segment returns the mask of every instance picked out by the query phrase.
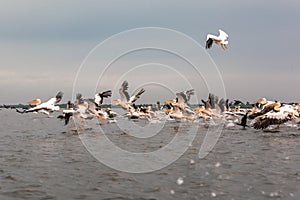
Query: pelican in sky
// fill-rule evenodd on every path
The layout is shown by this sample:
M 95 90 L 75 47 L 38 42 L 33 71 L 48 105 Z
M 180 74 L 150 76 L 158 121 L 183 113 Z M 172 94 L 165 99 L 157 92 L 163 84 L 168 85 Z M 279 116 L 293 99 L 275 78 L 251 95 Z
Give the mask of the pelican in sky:
M 63 94 L 62 92 L 58 92 L 56 96 L 48 100 L 47 102 L 41 103 L 41 101 L 40 99 L 36 99 L 29 102 L 27 103 L 31 104 L 35 104 L 37 106 L 21 111 L 17 110 L 17 112 L 21 113 L 36 112 L 41 112 L 48 115 L 51 114 L 48 112 L 56 111 L 60 111 L 60 107 L 55 105 L 56 104 L 60 102 L 63 96 Z
M 127 110 L 130 108 L 128 107 L 132 107 L 132 105 L 136 100 L 140 98 L 141 94 L 142 94 L 146 91 L 142 88 L 135 94 L 131 96 L 129 94 L 127 90 L 128 90 L 128 82 L 125 80 L 122 84 L 120 90 L 119 88 L 119 93 L 121 97 L 121 99 L 114 100 L 113 102 L 114 104 L 122 106 L 122 108 L 123 108 Z
M 211 47 L 214 42 L 215 43 L 219 45 L 225 50 L 229 47 L 227 47 L 228 43 L 228 34 L 223 31 L 220 28 L 219 31 L 219 36 L 216 36 L 211 34 L 207 34 L 206 45 L 206 49 L 212 48 Z

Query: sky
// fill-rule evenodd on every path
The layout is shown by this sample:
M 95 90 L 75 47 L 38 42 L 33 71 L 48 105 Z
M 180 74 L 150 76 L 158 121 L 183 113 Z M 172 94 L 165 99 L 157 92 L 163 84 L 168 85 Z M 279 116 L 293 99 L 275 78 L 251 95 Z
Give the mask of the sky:
M 93 97 L 94 93 L 109 89 L 113 89 L 113 98 L 119 98 L 118 89 L 123 80 L 128 80 L 130 93 L 144 86 L 146 91 L 139 101 L 149 103 L 173 98 L 176 92 L 193 88 L 198 92 L 194 101 L 207 98 L 208 92 L 215 92 L 222 97 L 252 102 L 262 97 L 273 100 L 300 102 L 300 93 L 296 90 L 300 72 L 300 46 L 297 40 L 300 34 L 300 1 L 286 0 L 246 1 L 230 0 L 221 3 L 217 0 L 208 1 L 142 0 L 112 0 L 106 1 L 84 0 L 26 0 L 22 1 L 12 0 L 0 0 L 0 104 L 13 104 L 24 103 L 35 98 L 47 100 L 60 91 L 64 92 L 63 102 L 73 99 L 75 93 L 80 92 L 85 97 Z M 202 48 L 205 44 L 206 34 L 218 34 L 218 28 L 226 31 L 229 36 L 229 49 L 225 51 L 215 45 L 209 51 Z M 151 41 L 171 49 L 164 51 L 156 49 L 145 49 L 131 52 L 119 58 L 103 73 L 109 62 L 120 55 L 122 47 L 130 47 L 138 42 L 143 45 L 151 45 Z M 202 79 L 182 57 L 171 53 L 172 47 L 199 63 L 196 67 L 203 75 Z M 144 27 L 160 27 L 161 31 L 150 31 L 140 34 L 133 31 L 127 36 L 128 31 Z M 219 87 L 224 93 L 211 89 Z M 176 35 L 164 34 L 169 31 Z M 201 46 L 198 52 L 196 45 Z

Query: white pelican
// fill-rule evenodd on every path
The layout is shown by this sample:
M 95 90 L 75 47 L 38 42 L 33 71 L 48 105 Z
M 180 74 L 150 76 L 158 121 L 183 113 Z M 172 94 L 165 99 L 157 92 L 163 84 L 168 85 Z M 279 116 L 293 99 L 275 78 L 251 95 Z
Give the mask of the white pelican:
M 215 43 L 219 45 L 225 50 L 229 47 L 227 47 L 228 43 L 228 34 L 223 31 L 220 28 L 219 30 L 219 36 L 216 36 L 211 34 L 207 34 L 206 45 L 206 49 L 211 48 L 212 44 Z
M 176 93 L 177 99 L 176 105 L 182 109 L 189 108 L 189 101 L 192 95 L 194 95 L 194 89 L 190 89 L 192 90 L 183 91 L 185 92 Z
M 295 110 L 293 106 L 289 105 L 286 105 L 279 107 L 278 111 L 274 110 L 272 110 L 262 115 L 256 117 L 253 126 L 256 129 L 264 129 L 270 126 L 271 125 L 279 125 L 277 126 L 278 128 L 280 124 L 282 124 L 290 120 L 294 119 L 299 116 L 299 113 Z
M 54 105 L 60 102 L 63 96 L 63 94 L 62 92 L 58 92 L 56 96 L 50 99 L 46 102 L 43 103 L 39 103 L 38 100 L 34 100 L 29 102 L 34 102 L 39 105 L 22 111 L 17 110 L 17 112 L 21 113 L 36 112 L 41 112 L 45 114 L 49 115 L 49 111 L 60 111 L 60 107 Z
M 86 119 L 93 119 L 94 117 L 94 116 L 93 112 L 89 109 L 90 105 L 94 104 L 93 107 L 95 107 L 95 105 L 94 100 L 90 99 L 92 100 L 87 99 L 87 100 L 82 98 L 82 94 L 78 93 L 77 95 L 76 93 L 76 99 L 74 103 L 75 104 L 75 108 L 78 114 L 76 116 L 80 118 L 81 122 L 82 122 Z
M 253 119 L 259 116 L 261 116 L 271 111 L 279 111 L 281 105 L 280 102 L 274 103 L 271 102 L 263 104 L 263 108 L 260 111 L 254 107 L 254 109 L 252 109 L 252 113 L 253 114 L 249 115 L 249 119 Z
M 166 110 L 165 109 L 166 114 L 173 118 L 179 119 L 183 118 L 184 119 L 194 120 L 195 118 L 195 113 L 190 107 L 188 102 L 190 99 L 192 94 L 193 96 L 194 94 L 194 89 L 193 89 L 182 92 L 176 93 L 176 99 L 170 100 L 165 101 L 165 106 L 170 109 Z
M 110 90 L 106 91 L 105 91 L 101 93 L 96 93 L 95 96 L 94 101 L 97 107 L 100 107 L 102 105 L 104 97 L 105 98 L 111 97 L 112 93 L 112 91 Z
M 127 110 L 130 108 L 128 107 L 132 107 L 132 103 L 133 103 L 138 99 L 141 97 L 139 96 L 145 92 L 146 91 L 142 88 L 134 95 L 130 96 L 127 90 L 128 90 L 128 82 L 125 80 L 122 84 L 120 90 L 119 88 L 119 93 L 121 97 L 121 99 L 114 100 L 113 103 L 117 105 L 119 105 L 123 108 Z
M 271 104 L 273 104 L 277 102 L 275 101 L 269 101 L 265 98 L 261 98 L 261 99 L 255 101 L 256 104 L 259 104 L 257 105 L 259 108 L 263 108 Z
M 165 101 L 165 106 L 171 105 L 173 107 L 178 107 L 183 110 L 186 108 L 189 108 L 189 103 L 188 103 L 192 95 L 194 95 L 194 89 L 190 89 L 192 90 L 183 91 L 183 92 L 176 93 L 176 99 L 173 99 Z

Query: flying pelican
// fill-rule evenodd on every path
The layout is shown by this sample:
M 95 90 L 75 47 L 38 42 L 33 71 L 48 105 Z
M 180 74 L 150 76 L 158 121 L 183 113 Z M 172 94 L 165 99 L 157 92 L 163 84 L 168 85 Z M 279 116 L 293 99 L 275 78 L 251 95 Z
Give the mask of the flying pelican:
M 106 90 L 108 91 L 105 91 L 101 93 L 96 93 L 95 96 L 94 101 L 97 107 L 100 107 L 102 105 L 104 97 L 105 98 L 111 97 L 112 93 L 112 91 L 110 90 Z
M 192 95 L 194 95 L 194 89 L 190 89 L 192 90 L 183 91 L 183 92 L 176 93 L 176 99 L 166 100 L 165 102 L 165 106 L 167 105 L 171 105 L 173 107 L 178 107 L 183 110 L 186 108 L 189 108 L 189 103 L 188 103 Z
M 75 105 L 75 109 L 77 112 L 76 117 L 79 117 L 82 124 L 83 123 L 85 122 L 85 119 L 93 119 L 95 116 L 93 112 L 93 109 L 90 109 L 96 107 L 95 103 L 93 99 L 83 99 L 82 95 L 83 94 L 79 93 L 77 94 L 76 95 L 76 99 L 74 103 Z
M 131 96 L 129 94 L 127 90 L 128 90 L 128 82 L 125 80 L 122 84 L 120 90 L 119 88 L 119 93 L 121 97 L 121 99 L 114 100 L 113 103 L 117 105 L 119 105 L 123 108 L 127 110 L 130 108 L 128 107 L 132 107 L 132 105 L 136 100 L 140 98 L 140 95 L 144 93 L 146 91 L 142 88 L 135 94 Z
M 36 105 L 37 103 L 38 105 L 34 107 L 21 111 L 17 109 L 15 110 L 20 113 L 37 112 L 41 112 L 45 114 L 49 115 L 49 111 L 59 111 L 60 109 L 60 107 L 54 105 L 60 102 L 63 96 L 63 94 L 62 92 L 58 92 L 56 96 L 50 99 L 46 102 L 38 104 L 38 101 L 37 100 L 29 101 L 31 102 L 35 101 Z
M 249 114 L 249 119 L 254 119 L 259 116 L 261 116 L 271 111 L 273 111 L 278 112 L 280 109 L 281 104 L 278 102 L 276 103 L 268 103 L 270 104 L 265 103 L 263 106 L 262 110 L 260 111 L 259 111 L 255 109 L 253 109 L 252 110 L 253 113 L 250 116 Z M 257 111 L 255 113 L 255 110 Z M 254 108 L 256 108 L 255 106 Z
M 290 120 L 295 119 L 295 117 L 299 116 L 299 113 L 295 110 L 293 106 L 289 105 L 284 105 L 275 110 L 274 109 L 262 115 L 256 117 L 253 126 L 256 129 L 264 129 L 270 126 L 271 125 L 277 125 L 277 129 L 279 126 L 279 125 L 284 123 Z
M 229 47 L 227 47 L 228 43 L 228 34 L 223 31 L 220 28 L 219 31 L 219 36 L 216 36 L 211 34 L 207 34 L 206 45 L 206 49 L 212 48 L 211 47 L 213 43 L 213 42 L 219 45 L 225 50 Z
M 69 119 L 73 116 L 78 113 L 78 111 L 74 109 L 71 103 L 71 101 L 69 101 L 68 100 L 67 105 L 65 110 L 63 110 L 63 115 L 60 115 L 56 118 L 63 120 L 61 119 L 65 119 L 65 124 L 66 126 L 69 122 Z
M 195 118 L 195 112 L 190 108 L 189 103 L 188 103 L 192 95 L 194 95 L 194 89 L 193 89 L 182 92 L 176 93 L 176 99 L 169 100 L 165 101 L 165 105 L 170 108 L 166 113 L 172 118 L 181 119 L 183 118 L 184 119 L 194 120 Z

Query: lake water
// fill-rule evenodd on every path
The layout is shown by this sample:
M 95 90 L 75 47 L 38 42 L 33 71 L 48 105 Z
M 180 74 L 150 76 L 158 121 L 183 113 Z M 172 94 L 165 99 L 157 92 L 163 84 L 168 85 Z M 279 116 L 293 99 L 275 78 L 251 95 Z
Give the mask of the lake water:
M 19 114 L 12 110 L 1 110 L 0 143 L 0 199 L 156 199 L 278 199 L 300 199 L 300 131 L 294 127 L 281 127 L 279 132 L 265 132 L 253 129 L 241 130 L 240 126 L 229 129 L 224 128 L 217 143 L 209 154 L 202 159 L 198 159 L 198 153 L 204 137 L 207 131 L 207 127 L 200 125 L 195 138 L 184 154 L 176 161 L 162 169 L 147 173 L 135 174 L 118 171 L 101 163 L 86 149 L 81 140 L 81 136 L 94 138 L 99 132 L 99 123 L 95 120 L 89 121 L 80 131 L 79 136 L 75 130 L 73 122 L 66 127 L 55 117 L 49 118 L 41 114 Z M 183 128 L 179 129 L 178 122 L 166 122 L 160 133 L 152 138 L 134 138 L 118 129 L 116 124 L 102 124 L 101 126 L 110 140 L 121 148 L 127 149 L 134 152 L 148 152 L 165 146 L 177 134 L 184 134 L 191 127 L 196 125 L 188 122 L 183 124 Z M 137 125 L 144 126 L 146 121 L 137 121 Z

